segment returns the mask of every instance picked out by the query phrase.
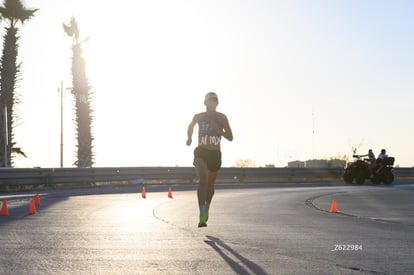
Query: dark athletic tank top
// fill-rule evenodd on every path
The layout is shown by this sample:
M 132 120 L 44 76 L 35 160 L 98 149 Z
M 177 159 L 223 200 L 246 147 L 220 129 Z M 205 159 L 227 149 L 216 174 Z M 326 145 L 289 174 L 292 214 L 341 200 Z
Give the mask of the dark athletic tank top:
M 207 114 L 209 113 L 200 113 L 198 119 L 199 132 L 198 137 L 198 142 L 199 146 L 202 146 L 209 149 L 220 149 L 221 135 L 219 132 L 221 132 L 223 128 L 220 124 L 218 116 L 220 115 L 217 113 Z

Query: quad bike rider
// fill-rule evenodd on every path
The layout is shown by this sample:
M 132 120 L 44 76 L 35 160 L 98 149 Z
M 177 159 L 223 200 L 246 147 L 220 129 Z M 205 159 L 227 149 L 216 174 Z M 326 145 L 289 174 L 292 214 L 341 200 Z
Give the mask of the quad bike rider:
M 354 150 L 354 155 L 355 161 L 347 164 L 344 175 L 344 181 L 348 183 L 352 183 L 355 178 L 356 184 L 363 184 L 366 179 L 370 179 L 373 184 L 378 184 L 382 182 L 385 184 L 391 184 L 394 180 L 394 176 L 392 172 L 394 163 L 394 157 L 388 157 L 385 153 L 385 149 L 382 149 L 380 154 L 375 161 L 375 156 L 373 156 L 372 150 L 366 155 L 355 155 L 356 150 Z M 362 158 L 368 156 L 371 158 Z

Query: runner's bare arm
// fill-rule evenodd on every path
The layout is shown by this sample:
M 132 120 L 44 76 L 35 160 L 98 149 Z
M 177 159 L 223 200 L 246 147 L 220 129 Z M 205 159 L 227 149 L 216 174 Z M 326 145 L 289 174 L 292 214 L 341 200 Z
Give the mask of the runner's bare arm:
M 223 115 L 222 120 L 223 129 L 222 133 L 221 133 L 223 137 L 230 141 L 234 140 L 233 139 L 233 134 L 227 118 L 225 115 Z
M 186 144 L 188 146 L 190 146 L 192 142 L 192 138 L 194 126 L 195 126 L 197 122 L 196 121 L 196 116 L 194 116 L 193 119 L 188 126 L 187 135 L 188 136 Z

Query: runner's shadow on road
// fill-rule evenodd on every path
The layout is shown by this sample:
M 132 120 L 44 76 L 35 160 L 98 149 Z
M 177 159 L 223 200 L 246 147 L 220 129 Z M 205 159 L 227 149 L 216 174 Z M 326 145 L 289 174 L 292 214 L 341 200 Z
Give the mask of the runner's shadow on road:
M 260 266 L 255 263 L 244 257 L 234 250 L 229 246 L 218 238 L 207 235 L 207 240 L 204 240 L 204 242 L 213 248 L 224 260 L 237 274 L 267 274 Z M 228 255 L 231 254 L 235 258 L 239 261 L 237 261 Z

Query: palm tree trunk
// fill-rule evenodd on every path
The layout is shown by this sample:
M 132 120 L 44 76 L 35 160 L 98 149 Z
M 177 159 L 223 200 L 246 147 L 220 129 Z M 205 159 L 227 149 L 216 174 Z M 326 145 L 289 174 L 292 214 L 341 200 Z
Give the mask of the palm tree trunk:
M 78 156 L 77 165 L 79 167 L 92 167 L 93 161 L 92 143 L 93 139 L 91 131 L 92 117 L 92 111 L 90 101 L 90 94 L 89 92 L 91 88 L 89 85 L 85 70 L 85 62 L 82 56 L 82 49 L 80 43 L 73 44 L 72 70 L 73 82 L 73 92 L 75 96 L 75 107 L 77 127 L 77 138 L 78 142 L 77 149 L 77 158 Z
M 18 51 L 18 45 L 17 28 L 13 26 L 6 28 L 6 33 L 4 37 L 3 52 L 1 61 L 0 76 L 1 77 L 0 84 L 1 93 L 0 96 L 0 105 L 1 109 L 0 120 L 0 127 L 2 134 L 0 138 L 0 162 L 5 166 L 10 167 L 13 162 L 11 156 L 11 150 L 14 144 L 14 136 L 13 131 L 15 114 L 14 116 L 14 104 L 18 102 L 15 93 L 15 87 L 19 71 L 19 67 L 16 62 Z M 4 132 L 5 125 L 4 124 L 4 107 L 7 107 L 7 118 L 8 146 L 7 150 L 4 150 L 6 142 Z M 7 162 L 5 165 L 5 157 L 7 157 Z M 7 156 L 4 156 L 6 152 Z

